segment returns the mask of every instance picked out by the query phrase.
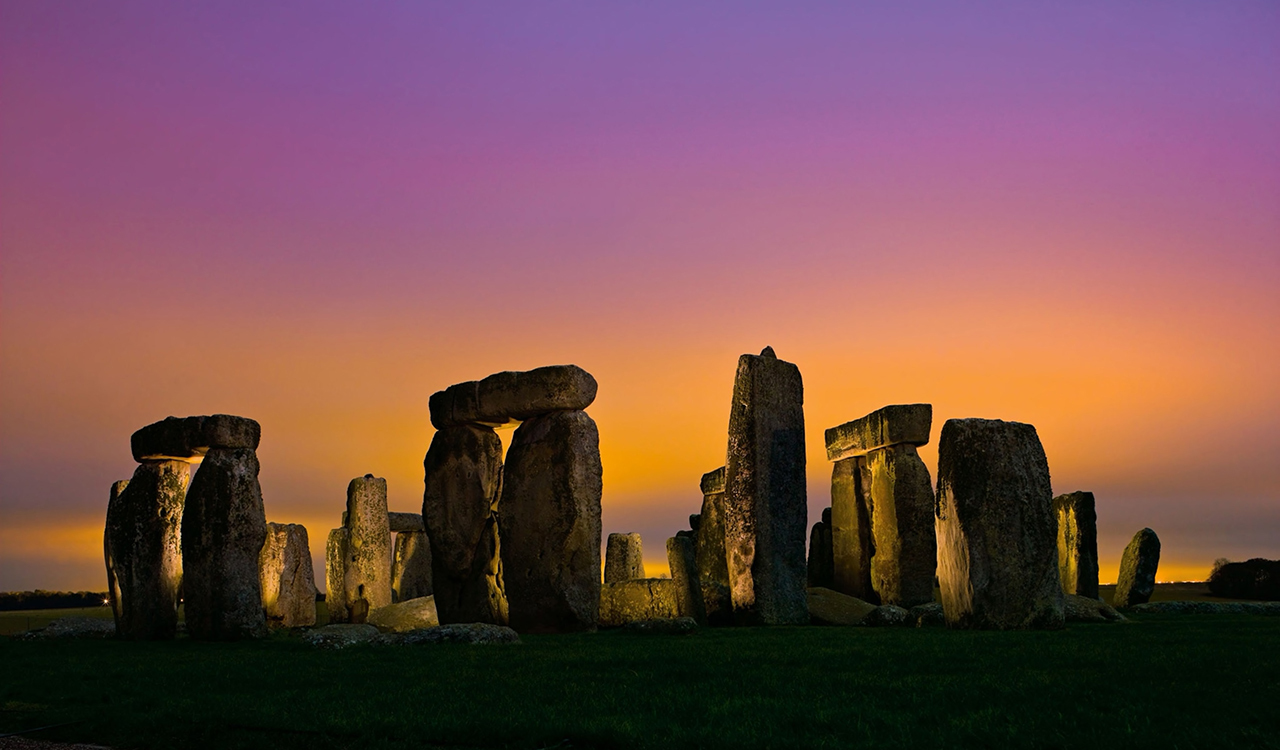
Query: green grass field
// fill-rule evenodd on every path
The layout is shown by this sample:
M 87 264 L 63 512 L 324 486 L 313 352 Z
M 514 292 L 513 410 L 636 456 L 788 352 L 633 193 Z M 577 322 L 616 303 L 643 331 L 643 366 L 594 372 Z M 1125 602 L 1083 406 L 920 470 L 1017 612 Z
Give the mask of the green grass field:
M 1280 619 L 1271 616 L 1142 616 L 1127 624 L 1075 625 L 1058 632 L 962 632 L 943 629 L 795 628 L 709 629 L 687 637 L 637 636 L 617 631 L 568 636 L 526 636 L 520 646 L 357 647 L 333 653 L 313 650 L 291 634 L 251 643 L 70 641 L 40 642 L 0 639 L 0 733 L 76 721 L 30 737 L 147 748 L 485 748 L 850 747 L 865 743 L 885 747 L 1280 747 Z

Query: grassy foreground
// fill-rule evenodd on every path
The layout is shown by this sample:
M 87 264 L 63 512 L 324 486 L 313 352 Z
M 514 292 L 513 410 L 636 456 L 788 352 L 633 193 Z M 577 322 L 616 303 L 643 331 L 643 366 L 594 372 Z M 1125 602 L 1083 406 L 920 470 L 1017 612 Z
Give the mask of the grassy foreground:
M 1147 615 L 1129 624 L 1075 625 L 1061 632 L 954 632 L 943 629 L 793 628 L 712 629 L 684 637 L 637 636 L 615 631 L 571 636 L 526 636 L 520 646 L 357 647 L 337 652 L 317 652 L 288 635 L 253 643 L 129 643 L 110 641 L 34 642 L 0 638 L 0 733 L 64 722 L 77 723 L 33 734 L 33 738 L 103 743 L 117 747 L 319 748 L 444 747 L 576 748 L 745 747 L 846 747 L 857 745 L 947 747 L 1280 747 L 1280 617 Z

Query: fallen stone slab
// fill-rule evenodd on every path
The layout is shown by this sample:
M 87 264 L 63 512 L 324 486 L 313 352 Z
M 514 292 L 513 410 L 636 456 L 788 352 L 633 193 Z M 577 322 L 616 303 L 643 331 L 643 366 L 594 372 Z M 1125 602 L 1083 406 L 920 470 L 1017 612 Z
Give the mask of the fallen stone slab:
M 436 627 L 440 624 L 433 596 L 426 596 L 384 606 L 371 611 L 366 622 L 378 628 L 380 632 L 405 633 L 420 629 Z
M 658 618 L 628 622 L 621 628 L 625 633 L 641 635 L 689 635 L 695 633 L 699 625 L 693 617 L 678 617 L 676 618 Z
M 896 605 L 886 604 L 877 607 L 862 620 L 862 625 L 870 627 L 908 627 L 916 625 L 916 621 L 907 609 Z
M 930 602 L 912 607 L 909 611 L 911 617 L 917 627 L 946 626 L 945 616 L 942 604 L 938 602 Z
M 170 417 L 137 430 L 131 437 L 132 453 L 136 461 L 180 460 L 189 461 L 202 457 L 212 448 L 256 450 L 260 442 L 261 428 L 255 420 L 231 415 L 216 414 L 207 416 Z
M 1216 614 L 1280 616 L 1280 602 L 1219 602 L 1197 601 L 1164 601 L 1144 603 L 1132 606 L 1126 610 L 1131 613 L 1148 614 Z
M 1066 622 L 1111 622 L 1124 621 L 1126 618 L 1110 605 L 1098 599 L 1074 594 L 1066 594 L 1064 601 L 1064 613 Z
M 425 645 L 450 643 L 478 645 L 520 644 L 520 638 L 517 632 L 509 627 L 486 623 L 452 623 L 433 628 L 412 631 L 401 636 L 403 645 Z
M 456 384 L 431 396 L 429 402 L 431 422 L 437 429 L 465 424 L 502 425 L 557 411 L 576 411 L 585 409 L 594 401 L 598 385 L 592 375 L 576 365 L 555 365 L 522 372 L 508 371 L 491 375 L 481 380 Z
M 1161 549 L 1159 538 L 1151 528 L 1144 528 L 1137 533 L 1126 547 L 1122 555 L 1118 579 L 1113 599 L 1116 607 L 1124 608 L 1148 602 L 1154 591 Z
M 682 616 L 676 582 L 670 579 L 644 579 L 605 584 L 601 588 L 599 610 L 599 627 L 619 627 L 633 621 L 659 619 L 674 619 Z
M 815 587 L 807 589 L 807 602 L 812 624 L 818 625 L 833 625 L 846 626 L 860 624 L 864 618 L 876 609 L 877 605 L 862 600 L 827 588 Z
M 1094 495 L 1090 492 L 1077 491 L 1055 497 L 1053 503 L 1054 512 L 1057 520 L 1057 536 L 1059 575 L 1064 593 L 1097 599 L 1099 595 L 1097 539 L 1097 521 Z
M 263 607 L 269 627 L 289 628 L 311 626 L 316 623 L 316 593 L 308 536 L 305 527 L 299 524 L 266 523 L 267 537 L 259 556 L 259 575 Z
M 329 650 L 335 650 L 372 642 L 379 634 L 378 629 L 372 625 L 362 623 L 358 624 L 334 624 L 308 631 L 302 638 L 303 642 L 314 647 Z
M 902 444 L 918 446 L 928 444 L 932 417 L 932 404 L 888 405 L 865 416 L 826 430 L 825 436 L 828 459 L 834 461 L 864 455 L 876 449 Z
M 44 627 L 27 631 L 19 637 L 25 640 L 100 639 L 113 637 L 117 634 L 113 620 L 102 618 L 76 617 L 64 617 L 53 621 Z
M 627 533 L 612 533 L 607 537 L 604 572 L 604 581 L 608 583 L 644 579 L 645 575 L 643 560 L 641 535 L 635 531 Z

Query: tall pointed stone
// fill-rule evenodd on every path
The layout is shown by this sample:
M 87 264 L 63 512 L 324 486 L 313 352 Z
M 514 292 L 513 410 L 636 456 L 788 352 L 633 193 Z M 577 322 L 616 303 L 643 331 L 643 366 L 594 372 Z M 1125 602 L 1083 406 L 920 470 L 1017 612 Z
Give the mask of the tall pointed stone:
M 433 589 L 438 616 L 441 624 L 479 622 L 503 625 L 507 623 L 507 604 L 503 581 L 497 510 L 503 479 L 502 444 L 494 429 L 478 425 L 442 426 L 434 435 L 424 460 L 425 488 L 422 516 L 430 542 Z
M 263 608 L 269 626 L 287 628 L 311 626 L 316 622 L 316 589 L 306 528 L 299 524 L 266 523 L 267 536 L 259 556 L 259 574 Z
M 176 633 L 178 618 L 178 595 L 183 573 L 182 525 L 187 492 L 191 477 L 190 464 L 182 460 L 145 461 L 138 466 L 131 481 L 115 483 L 109 504 L 106 537 L 115 578 L 117 637 L 138 640 L 172 639 Z
M 1117 584 L 1114 596 L 1114 607 L 1127 607 L 1148 602 L 1153 594 L 1161 549 L 1160 540 L 1154 531 L 1149 528 L 1144 528 L 1136 534 L 1127 546 L 1122 556 Z
M 367 474 L 350 480 L 347 492 L 347 527 L 350 533 L 344 575 L 344 589 L 351 623 L 364 623 L 370 611 L 391 604 L 391 540 L 387 506 L 387 486 L 386 479 Z
M 833 590 L 875 604 L 881 603 L 872 583 L 871 561 L 875 551 L 872 529 L 872 503 L 870 494 L 871 476 L 865 457 L 857 456 L 836 461 L 833 467 L 831 491 L 832 505 Z
M 807 624 L 805 536 L 807 522 L 803 388 L 800 372 L 794 364 L 777 359 L 770 347 L 758 355 L 742 355 L 739 359 L 729 423 L 725 504 L 727 564 L 734 612 L 741 621 L 765 624 Z
M 392 578 L 393 598 L 398 602 L 433 595 L 433 582 L 430 544 L 425 531 L 402 531 L 396 534 Z
M 345 575 L 350 537 L 350 531 L 344 526 L 329 531 L 326 547 L 326 606 L 329 624 L 341 624 L 350 622 L 350 608 L 346 599 Z
M 725 466 L 703 475 L 701 482 L 703 497 L 698 527 L 696 531 L 696 563 L 708 620 L 712 625 L 727 624 L 732 620 L 732 602 L 730 597 L 725 538 L 724 504 Z
M 874 450 L 866 458 L 871 479 L 872 533 L 875 541 L 871 565 L 872 584 L 882 603 L 908 608 L 932 601 L 937 556 L 934 523 L 934 497 L 928 470 L 912 444 L 901 444 Z
M 517 428 L 509 448 L 499 513 L 499 527 L 505 530 L 501 553 L 512 628 L 522 632 L 567 632 L 593 630 L 597 624 L 601 592 L 601 506 L 602 474 L 597 426 L 584 411 L 560 411 L 529 418 Z
M 1064 593 L 1083 596 L 1095 599 L 1099 598 L 1097 534 L 1095 500 L 1092 492 L 1074 492 L 1056 497 L 1053 504 L 1057 525 L 1057 540 L 1059 575 Z
M 1047 459 L 1033 425 L 978 418 L 946 421 L 940 436 L 936 525 L 938 550 L 938 573 L 945 616 L 949 626 L 988 629 L 1061 628 L 1064 620 L 1064 598 L 1058 578 L 1056 532 Z
M 643 559 L 641 534 L 634 532 L 628 533 L 611 533 L 607 539 L 604 572 L 604 582 L 609 583 L 645 579 Z

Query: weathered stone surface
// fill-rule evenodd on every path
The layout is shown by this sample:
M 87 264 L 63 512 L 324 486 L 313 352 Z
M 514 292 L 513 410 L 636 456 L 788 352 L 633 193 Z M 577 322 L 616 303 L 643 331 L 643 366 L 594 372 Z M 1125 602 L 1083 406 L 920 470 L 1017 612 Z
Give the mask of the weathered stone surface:
M 433 592 L 442 623 L 484 622 L 506 624 L 508 619 L 501 558 L 498 518 L 498 503 L 503 480 L 502 446 L 500 438 L 490 427 L 465 425 L 443 428 L 436 432 L 424 460 L 425 484 L 423 515 L 431 545 Z
M 630 634 L 649 635 L 689 635 L 695 633 L 699 626 L 696 620 L 691 617 L 680 617 L 676 618 L 658 618 L 628 622 L 623 627 L 623 631 Z
M 812 623 L 818 625 L 858 625 L 871 612 L 876 609 L 876 605 L 862 600 L 827 588 L 814 587 L 807 590 L 807 601 Z
M 696 513 L 691 515 L 690 513 L 689 520 L 690 531 L 694 532 L 695 538 L 700 524 L 701 518 L 700 513 Z
M 53 621 L 46 626 L 25 632 L 20 637 L 24 640 L 58 640 L 110 638 L 118 633 L 112 620 L 102 618 L 80 617 L 63 617 Z
M 305 527 L 299 524 L 266 523 L 266 539 L 259 556 L 259 577 L 264 612 L 269 626 L 290 628 L 315 625 L 316 619 L 316 592 L 308 536 Z
M 178 595 L 183 575 L 182 526 L 187 490 L 191 479 L 190 465 L 181 461 L 157 461 L 139 464 L 132 478 L 109 503 L 106 533 L 115 575 L 117 636 L 132 640 L 173 639 L 178 623 Z
M 707 620 L 697 568 L 694 540 L 685 536 L 677 536 L 668 539 L 666 544 L 671 578 L 676 585 L 679 611 L 682 617 L 690 617 L 700 624 L 705 624 Z
M 326 547 L 326 596 L 325 601 L 328 614 L 328 622 L 334 624 L 348 623 L 350 618 L 350 609 L 347 602 L 345 587 L 345 574 L 350 536 L 349 529 L 341 527 L 330 531 Z
M 119 480 L 112 485 L 109 496 L 103 539 L 104 547 L 104 558 L 107 575 L 108 591 L 108 601 L 112 610 L 114 621 L 118 627 L 121 610 L 121 593 L 115 567 L 115 562 L 111 547 L 111 537 L 113 521 L 117 519 L 123 511 L 119 506 L 119 497 L 128 484 L 130 480 Z
M 425 628 L 432 628 L 440 625 L 433 596 L 427 596 L 408 600 L 378 608 L 369 613 L 367 623 L 376 627 L 382 632 L 403 633 Z
M 453 643 L 475 645 L 499 645 L 520 643 L 520 637 L 513 628 L 486 623 L 460 623 L 442 625 L 435 628 L 416 630 L 402 635 L 402 645 L 425 645 L 445 643 Z
M 433 582 L 431 549 L 427 534 L 423 531 L 401 531 L 396 536 L 391 581 L 393 600 L 399 602 L 433 595 Z
M 387 499 L 386 479 L 367 474 L 350 480 L 347 492 L 347 527 L 350 533 L 344 575 L 344 590 L 350 621 L 354 623 L 365 622 L 370 611 L 391 604 L 391 570 L 392 554 Z
M 1128 610 L 1132 613 L 1149 614 L 1240 614 L 1280 616 L 1280 602 L 1224 602 L 1192 601 L 1162 601 L 1134 605 Z
M 604 584 L 601 589 L 599 608 L 599 627 L 618 627 L 634 621 L 661 619 L 673 619 L 681 616 L 677 583 L 670 579 L 644 579 Z
M 704 495 L 720 493 L 725 492 L 726 480 L 726 467 L 723 466 L 703 475 L 700 482 L 700 487 Z
M 509 450 L 499 513 L 499 526 L 512 532 L 503 540 L 502 555 L 511 626 L 519 632 L 564 632 L 594 629 L 600 602 L 600 570 L 602 473 L 597 426 L 584 411 L 563 411 L 530 418 L 516 429 Z
M 1154 590 L 1161 548 L 1159 539 L 1155 532 L 1149 528 L 1144 528 L 1135 535 L 1124 551 L 1121 561 L 1118 579 L 1113 600 L 1116 607 L 1123 608 L 1148 602 Z
M 456 384 L 431 396 L 429 403 L 432 424 L 437 428 L 467 424 L 499 425 L 557 411 L 574 411 L 586 409 L 595 399 L 598 383 L 589 373 L 575 365 L 557 365 L 521 372 L 508 371 L 495 374 L 481 380 Z
M 303 642 L 314 647 L 329 650 L 343 649 L 352 646 L 372 642 L 379 634 L 378 628 L 368 624 L 331 624 L 307 632 L 303 637 Z
M 934 525 L 934 498 L 928 469 L 918 455 L 914 445 L 901 444 L 871 451 L 865 458 L 870 476 L 870 487 L 873 552 L 870 563 L 872 585 L 882 603 L 899 605 L 906 608 L 932 601 L 937 555 Z
M 425 527 L 423 515 L 415 513 L 389 512 L 388 516 L 390 531 L 394 533 L 417 532 L 425 532 Z
M 725 540 L 730 588 L 736 618 L 762 624 L 807 624 L 805 534 L 807 524 L 803 387 L 799 369 L 793 364 L 776 358 L 770 349 L 760 355 L 742 355 L 739 360 L 729 421 L 725 501 Z
M 607 537 L 604 576 L 605 583 L 611 583 L 645 578 L 642 551 L 641 535 L 635 531 L 627 533 L 612 533 Z
M 197 416 L 182 418 L 170 417 L 137 430 L 131 437 L 131 445 L 134 458 L 137 462 L 170 460 L 191 460 L 204 455 L 210 448 L 256 450 L 260 441 L 261 427 L 255 420 L 229 415 L 218 414 L 209 416 Z
M 266 526 L 262 496 L 258 480 L 259 464 L 254 450 L 211 448 L 191 483 L 182 520 L 182 556 L 184 563 L 185 622 L 191 638 L 205 640 L 224 640 L 263 636 L 266 632 L 258 569 L 259 555 L 266 539 Z
M 695 545 L 697 570 L 702 591 L 703 600 L 709 623 L 714 626 L 732 623 L 732 604 L 730 595 L 725 540 L 724 509 L 724 494 L 723 489 L 704 495 Z M 723 480 L 718 484 L 702 482 L 704 487 L 723 487 Z M 718 470 L 705 476 L 712 476 L 718 472 L 723 479 L 723 470 Z
M 1053 502 L 1054 513 L 1057 521 L 1057 540 L 1059 575 L 1064 594 L 1075 594 L 1097 599 L 1099 595 L 1096 511 L 1093 493 L 1078 491 L 1056 497 Z
M 1073 594 L 1066 594 L 1064 602 L 1065 621 L 1070 622 L 1109 622 L 1122 621 L 1127 619 L 1108 604 L 1095 598 Z
M 862 456 L 837 461 L 833 467 L 831 491 L 832 507 L 833 588 L 837 591 L 876 604 L 880 601 L 872 584 L 871 561 L 875 551 L 872 520 L 871 479 L 868 463 Z
M 1063 597 L 1057 570 L 1056 529 L 1047 459 L 1033 425 L 996 420 L 966 419 L 946 421 L 940 436 L 936 519 L 938 575 L 948 625 L 954 627 L 1000 629 L 1031 628 L 1060 628 L 1063 623 Z
M 807 583 L 809 587 L 831 588 L 834 580 L 834 566 L 832 545 L 831 518 L 831 508 L 823 510 L 823 518 L 812 527 L 810 535 L 809 552 L 807 571 Z
M 912 619 L 917 627 L 944 626 L 946 623 L 944 610 L 942 604 L 938 602 L 930 602 L 924 604 L 916 605 L 910 609 L 910 614 Z
M 928 444 L 933 409 L 930 404 L 889 405 L 859 419 L 826 430 L 825 435 L 828 460 L 837 461 L 866 454 L 874 450 L 900 444 L 919 446 Z
M 1254 558 L 1244 562 L 1230 562 L 1214 569 L 1207 582 L 1211 595 L 1223 597 L 1271 601 L 1280 600 L 1280 560 L 1269 560 L 1262 558 Z
M 860 624 L 871 627 L 897 627 L 914 626 L 916 622 L 908 610 L 897 605 L 885 604 L 877 607 L 864 618 Z

